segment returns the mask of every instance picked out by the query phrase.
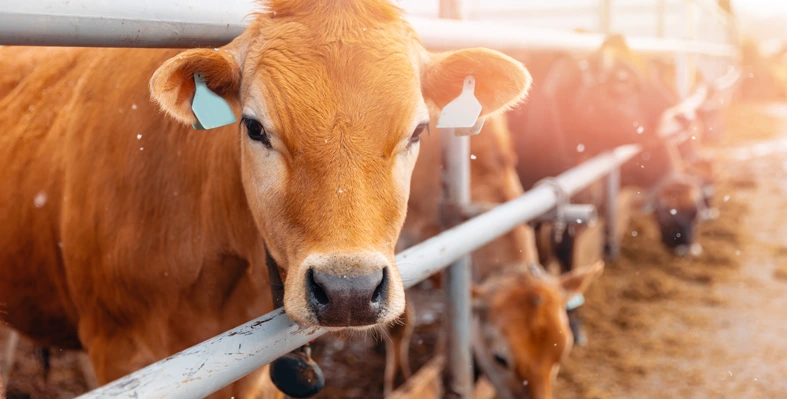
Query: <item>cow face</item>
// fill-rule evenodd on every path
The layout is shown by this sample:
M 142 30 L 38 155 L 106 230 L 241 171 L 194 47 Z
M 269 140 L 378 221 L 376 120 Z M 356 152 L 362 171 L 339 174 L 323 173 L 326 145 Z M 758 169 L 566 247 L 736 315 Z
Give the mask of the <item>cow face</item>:
M 575 295 L 582 293 L 603 272 L 604 262 L 598 262 L 591 266 L 577 269 L 557 279 L 549 275 L 538 265 L 531 267 L 535 272 L 520 270 L 487 280 L 482 287 L 474 287 L 473 296 L 474 309 L 477 318 L 474 334 L 474 353 L 480 366 L 497 390 L 499 397 L 503 399 L 514 398 L 551 399 L 553 386 L 562 360 L 568 355 L 573 345 L 573 339 L 566 311 L 567 301 Z
M 698 247 L 693 245 L 696 239 L 696 228 L 700 218 L 700 213 L 704 199 L 700 187 L 693 180 L 676 176 L 669 179 L 655 190 L 656 202 L 654 213 L 660 229 L 662 242 L 666 247 L 671 249 L 679 256 L 687 255 L 691 251 Z
M 339 328 L 363 328 L 395 320 L 404 310 L 404 290 L 394 257 L 394 248 L 405 217 L 411 176 L 419 149 L 419 136 L 429 121 L 431 110 L 438 110 L 460 94 L 466 75 L 476 77 L 475 93 L 483 107 L 482 116 L 510 107 L 524 98 L 530 84 L 530 76 L 521 64 L 498 52 L 477 48 L 433 55 L 425 50 L 411 27 L 401 18 L 401 10 L 387 2 L 372 0 L 341 1 L 271 0 L 242 35 L 223 48 L 188 50 L 164 63 L 150 81 L 153 98 L 172 116 L 189 125 L 196 120 L 189 106 L 194 93 L 193 72 L 202 72 L 208 86 L 235 107 L 243 116 L 237 130 L 239 150 L 238 166 L 250 210 L 271 256 L 276 261 L 285 284 L 284 306 L 288 315 L 300 324 Z

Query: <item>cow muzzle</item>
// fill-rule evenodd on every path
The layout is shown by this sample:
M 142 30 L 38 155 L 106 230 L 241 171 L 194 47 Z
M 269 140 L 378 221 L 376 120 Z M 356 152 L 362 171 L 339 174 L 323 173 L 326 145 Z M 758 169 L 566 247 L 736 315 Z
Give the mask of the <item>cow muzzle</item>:
M 362 253 L 346 255 L 311 255 L 303 263 L 301 270 L 305 270 L 304 281 L 307 308 L 313 318 L 321 327 L 364 327 L 386 322 L 400 314 L 396 309 L 404 307 L 402 282 L 396 283 L 399 277 L 388 260 L 381 253 Z

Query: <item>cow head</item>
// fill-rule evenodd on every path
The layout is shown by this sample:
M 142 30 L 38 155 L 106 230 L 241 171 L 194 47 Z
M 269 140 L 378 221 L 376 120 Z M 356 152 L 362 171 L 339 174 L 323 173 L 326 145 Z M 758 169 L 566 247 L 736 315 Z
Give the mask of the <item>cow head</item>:
M 362 328 L 393 321 L 404 311 L 404 290 L 394 257 L 394 247 L 405 217 L 411 175 L 418 153 L 420 135 L 429 121 L 430 109 L 439 109 L 460 94 L 466 75 L 476 78 L 475 93 L 483 107 L 482 116 L 513 106 L 525 97 L 531 78 L 521 63 L 495 51 L 474 48 L 435 55 L 426 51 L 398 8 L 388 2 L 373 0 L 270 0 L 242 35 L 220 49 L 190 49 L 164 63 L 151 79 L 152 96 L 167 114 L 188 125 L 196 121 L 190 107 L 195 90 L 192 73 L 202 73 L 210 89 L 224 98 L 242 117 L 236 132 L 239 149 L 238 166 L 250 210 L 272 258 L 276 261 L 285 284 L 284 306 L 288 315 L 300 324 L 340 328 Z
M 476 322 L 473 339 L 474 352 L 479 365 L 495 387 L 501 399 L 527 398 L 534 399 L 551 399 L 553 387 L 561 363 L 573 347 L 573 339 L 566 311 L 567 302 L 576 295 L 583 293 L 592 282 L 603 273 L 604 264 L 600 261 L 591 266 L 577 269 L 558 278 L 551 276 L 538 265 L 530 266 L 531 270 L 515 269 L 506 274 L 493 277 L 479 287 L 474 287 L 473 300 Z
M 705 200 L 700 185 L 695 179 L 685 175 L 676 175 L 666 178 L 664 182 L 654 189 L 655 202 L 654 213 L 660 229 L 663 244 L 674 251 L 679 256 L 687 255 L 691 250 L 695 252 L 700 248 L 695 245 L 697 225 L 701 217 L 701 213 L 705 208 Z

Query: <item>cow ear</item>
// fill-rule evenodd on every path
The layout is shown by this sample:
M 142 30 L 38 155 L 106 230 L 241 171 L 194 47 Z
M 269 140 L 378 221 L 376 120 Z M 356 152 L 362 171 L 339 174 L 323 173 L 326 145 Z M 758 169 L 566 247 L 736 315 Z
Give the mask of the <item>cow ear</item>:
M 440 109 L 460 95 L 466 77 L 472 75 L 475 79 L 475 95 L 482 107 L 480 118 L 497 112 L 508 110 L 524 100 L 531 85 L 532 79 L 526 68 L 519 62 L 510 57 L 499 52 L 483 48 L 471 48 L 451 52 L 430 54 L 430 58 L 424 68 L 422 78 L 422 89 L 424 98 Z
M 232 52 L 222 48 L 217 50 L 211 49 L 192 49 L 185 51 L 163 63 L 156 71 L 150 81 L 150 90 L 152 99 L 168 114 L 177 120 L 188 125 L 193 125 L 197 120 L 192 110 L 192 102 L 196 88 L 194 74 L 198 73 L 202 75 L 208 88 L 223 98 L 234 109 L 238 109 L 241 74 L 241 70 Z
M 600 260 L 594 264 L 573 270 L 569 273 L 563 275 L 560 279 L 560 285 L 565 294 L 566 298 L 570 299 L 576 295 L 583 294 L 585 291 L 592 283 L 596 279 L 603 273 L 604 267 L 604 261 Z
M 471 299 L 472 307 L 474 311 L 483 311 L 487 309 L 487 304 L 484 298 L 485 293 L 485 289 L 481 286 L 474 283 L 472 283 L 471 288 Z

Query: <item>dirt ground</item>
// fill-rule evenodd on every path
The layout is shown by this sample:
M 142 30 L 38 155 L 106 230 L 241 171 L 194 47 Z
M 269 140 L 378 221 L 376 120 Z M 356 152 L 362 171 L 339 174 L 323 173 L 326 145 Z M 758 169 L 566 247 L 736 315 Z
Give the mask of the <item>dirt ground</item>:
M 761 150 L 779 148 L 782 142 L 774 133 L 784 130 L 785 123 L 763 116 L 755 109 L 737 109 L 730 126 L 737 134 L 724 142 L 724 148 L 714 150 L 723 174 L 714 199 L 722 215 L 701 227 L 702 254 L 692 259 L 674 258 L 661 247 L 655 226 L 648 216 L 635 216 L 618 261 L 607 265 L 604 275 L 590 288 L 582 311 L 590 343 L 574 349 L 560 372 L 556 398 L 787 398 L 787 336 L 787 323 L 783 323 L 787 302 L 787 219 L 787 157 Z M 320 338 L 314 345 L 315 358 L 326 373 L 327 386 L 319 398 L 381 398 L 384 361 L 383 345 L 373 335 Z M 72 398 L 86 390 L 74 353 L 52 350 L 52 369 L 47 382 L 43 382 L 42 371 L 29 342 L 22 340 L 9 382 L 9 399 Z M 417 369 L 433 355 L 442 307 L 437 293 L 417 289 L 407 295 L 418 304 L 417 327 L 411 350 L 412 366 Z M 0 328 L 0 343 L 7 333 Z M 0 346 L 0 364 L 5 353 Z M 750 144 L 752 140 L 768 144 Z
M 620 259 L 608 265 L 602 278 L 590 288 L 583 313 L 590 341 L 588 345 L 574 350 L 561 371 L 557 398 L 787 398 L 787 364 L 783 360 L 787 352 L 787 326 L 784 322 L 784 312 L 787 307 L 787 222 L 785 173 L 787 166 L 784 155 L 776 153 L 763 155 L 759 148 L 771 148 L 784 140 L 761 128 L 764 124 L 776 128 L 779 121 L 759 118 L 736 124 L 750 135 L 734 138 L 734 149 L 718 149 L 715 154 L 722 162 L 723 183 L 718 187 L 715 200 L 721 211 L 720 218 L 702 226 L 700 242 L 705 250 L 698 258 L 676 259 L 657 246 L 658 230 L 643 216 L 635 216 Z M 742 144 L 750 139 L 768 140 L 766 145 Z M 740 154 L 759 157 L 748 160 Z

